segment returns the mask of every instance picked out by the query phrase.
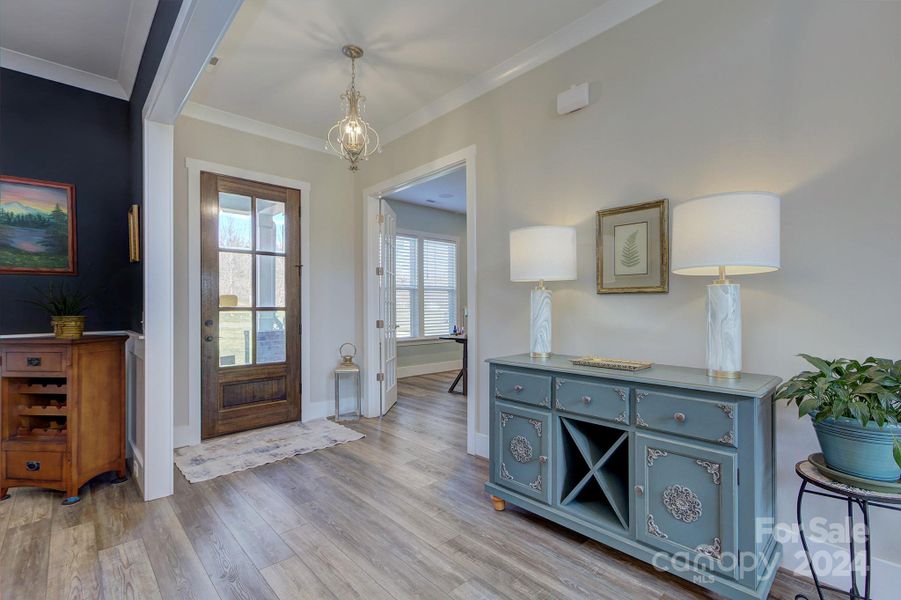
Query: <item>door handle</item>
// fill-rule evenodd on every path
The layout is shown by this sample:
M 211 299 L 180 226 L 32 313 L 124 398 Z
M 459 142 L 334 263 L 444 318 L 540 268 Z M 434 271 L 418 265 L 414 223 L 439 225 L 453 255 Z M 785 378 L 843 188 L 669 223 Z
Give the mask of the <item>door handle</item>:
M 208 327 L 212 327 L 214 325 L 214 321 L 210 319 L 208 319 L 204 321 L 204 325 Z
M 30 472 L 36 472 L 40 470 L 41 464 L 39 461 L 26 461 L 25 466 L 26 470 Z
M 204 337 L 204 341 L 206 342 L 210 342 L 214 341 L 215 338 L 213 336 L 209 336 L 209 335 Z

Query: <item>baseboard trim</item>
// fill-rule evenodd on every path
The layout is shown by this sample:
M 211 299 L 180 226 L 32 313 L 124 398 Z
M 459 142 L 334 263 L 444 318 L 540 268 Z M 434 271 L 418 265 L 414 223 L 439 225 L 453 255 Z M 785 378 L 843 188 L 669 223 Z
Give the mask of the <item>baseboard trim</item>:
M 142 499 L 144 496 L 144 465 L 143 456 L 140 451 L 131 441 L 128 441 L 128 445 L 131 457 L 127 461 L 129 470 L 141 493 Z
M 460 359 L 459 360 L 447 361 L 405 366 L 397 368 L 397 378 L 400 379 L 417 376 L 450 371 L 458 370 L 462 367 Z
M 874 555 L 872 559 L 871 574 L 871 598 L 883 598 L 894 597 L 897 593 L 897 582 L 901 580 L 901 565 L 886 560 Z M 779 532 L 783 546 L 783 557 L 781 570 L 789 576 L 801 581 L 809 581 L 812 591 L 813 583 L 800 539 L 790 533 Z M 809 548 L 817 563 L 818 556 L 821 563 L 830 563 L 836 567 L 846 567 L 848 558 L 848 548 L 816 540 L 808 537 Z M 817 572 L 821 584 L 840 590 L 847 590 L 849 582 L 849 574 L 845 572 L 834 574 Z M 813 598 L 816 593 L 809 593 L 808 597 Z M 856 549 L 861 550 L 862 544 Z M 841 593 L 847 595 L 847 591 Z

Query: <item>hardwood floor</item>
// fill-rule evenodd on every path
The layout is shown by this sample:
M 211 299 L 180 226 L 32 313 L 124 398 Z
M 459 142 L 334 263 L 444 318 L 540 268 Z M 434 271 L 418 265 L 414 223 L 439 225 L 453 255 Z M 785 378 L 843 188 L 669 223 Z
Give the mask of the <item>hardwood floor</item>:
M 82 503 L 61 507 L 62 494 L 25 488 L 11 490 L 12 498 L 0 503 L 0 599 L 25 600 L 68 598 L 142 599 L 360 599 L 451 598 L 462 600 L 495 598 L 580 599 L 692 599 L 713 597 L 702 590 L 544 520 L 512 508 L 496 513 L 482 487 L 487 475 L 487 462 L 465 454 L 466 398 L 445 393 L 455 372 L 401 380 L 397 406 L 382 420 L 366 420 L 354 425 L 366 438 L 191 486 L 176 470 L 176 491 L 171 497 L 144 504 L 132 482 L 117 486 L 102 478 L 82 489 Z M 781 573 L 770 598 L 788 600 L 801 590 L 814 597 L 807 585 Z

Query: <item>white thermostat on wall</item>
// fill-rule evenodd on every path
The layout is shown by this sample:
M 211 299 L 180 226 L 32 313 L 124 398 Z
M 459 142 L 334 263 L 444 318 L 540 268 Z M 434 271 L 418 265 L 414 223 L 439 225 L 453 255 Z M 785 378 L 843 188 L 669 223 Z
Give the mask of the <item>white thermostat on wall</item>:
M 571 113 L 585 107 L 589 104 L 589 85 L 588 82 L 572 86 L 568 89 L 557 96 L 557 111 L 559 115 Z

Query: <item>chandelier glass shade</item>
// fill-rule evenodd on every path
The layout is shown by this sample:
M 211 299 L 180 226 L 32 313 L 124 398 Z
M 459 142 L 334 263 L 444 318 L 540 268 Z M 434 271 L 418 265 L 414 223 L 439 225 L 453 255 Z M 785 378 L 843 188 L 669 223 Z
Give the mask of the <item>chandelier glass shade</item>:
M 363 55 L 363 49 L 353 45 L 345 45 L 342 49 L 342 53 L 351 59 L 351 82 L 347 90 L 341 95 L 342 107 L 344 115 L 329 131 L 327 137 L 328 147 L 340 157 L 348 160 L 352 171 L 358 170 L 358 163 L 379 151 L 379 135 L 362 117 L 365 107 L 365 97 L 355 88 L 355 61 Z

